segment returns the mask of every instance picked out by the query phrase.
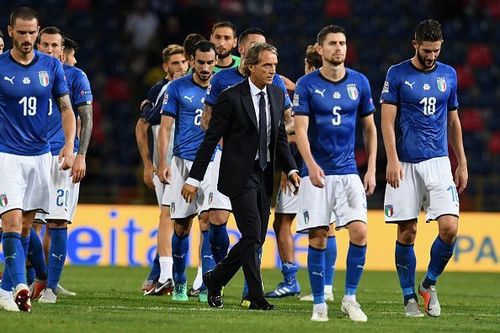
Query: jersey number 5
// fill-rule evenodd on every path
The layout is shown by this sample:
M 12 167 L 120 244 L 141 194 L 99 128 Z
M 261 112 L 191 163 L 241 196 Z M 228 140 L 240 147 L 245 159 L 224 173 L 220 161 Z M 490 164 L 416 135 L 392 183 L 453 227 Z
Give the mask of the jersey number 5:
M 35 116 L 36 114 L 37 105 L 37 101 L 36 97 L 27 97 L 25 96 L 17 103 L 22 105 L 23 109 L 23 116 Z
M 339 106 L 335 106 L 332 111 L 333 113 L 332 124 L 335 126 L 339 126 L 341 123 L 341 116 L 339 112 L 341 109 L 341 107 Z

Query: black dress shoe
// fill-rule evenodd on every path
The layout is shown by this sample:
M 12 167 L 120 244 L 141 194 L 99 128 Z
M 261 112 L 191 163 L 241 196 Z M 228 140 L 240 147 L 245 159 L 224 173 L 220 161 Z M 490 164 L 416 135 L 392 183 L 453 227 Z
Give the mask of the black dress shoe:
M 210 307 L 221 308 L 223 308 L 223 299 L 221 293 L 222 287 L 217 283 L 214 280 L 212 276 L 212 271 L 209 271 L 204 274 L 203 275 L 203 281 L 207 289 L 207 300 Z
M 275 308 L 275 306 L 271 304 L 270 304 L 263 296 L 252 300 L 251 301 L 249 308 L 249 309 L 254 310 L 274 310 Z

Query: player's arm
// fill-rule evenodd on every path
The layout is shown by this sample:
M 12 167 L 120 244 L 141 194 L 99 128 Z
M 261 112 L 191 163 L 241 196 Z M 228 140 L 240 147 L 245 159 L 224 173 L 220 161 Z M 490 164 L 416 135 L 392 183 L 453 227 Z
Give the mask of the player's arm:
M 153 176 L 156 170 L 149 156 L 150 156 L 148 141 L 148 129 L 150 126 L 148 122 L 142 117 L 138 119 L 135 130 L 136 141 L 140 156 L 144 166 L 143 177 L 144 182 L 147 187 L 154 190 Z
M 171 174 L 170 168 L 166 161 L 167 155 L 167 150 L 169 146 L 170 142 L 171 133 L 174 122 L 174 118 L 168 115 L 162 114 L 158 138 L 159 161 L 158 170 L 158 176 L 161 182 L 166 184 L 170 182 Z
M 365 190 L 367 195 L 371 195 L 374 191 L 376 186 L 376 175 L 375 177 L 376 169 L 377 141 L 377 132 L 374 120 L 373 114 L 361 118 L 363 130 L 364 147 L 367 154 L 368 160 L 368 164 L 367 171 L 364 178 L 364 184 Z
M 66 170 L 72 167 L 73 163 L 74 155 L 73 157 L 74 142 L 76 131 L 76 122 L 71 103 L 70 99 L 68 94 L 56 98 L 56 101 L 59 107 L 61 114 L 62 127 L 63 127 L 65 139 L 65 145 L 61 150 L 59 156 L 59 163 L 61 163 L 61 169 Z
M 212 107 L 206 104 L 204 106 L 204 110 L 201 117 L 201 128 L 205 131 L 208 129 L 212 115 Z
M 463 145 L 461 124 L 458 115 L 458 111 L 452 111 L 448 113 L 448 139 L 457 159 L 458 163 L 457 169 L 455 171 L 454 180 L 457 187 L 458 192 L 462 193 L 465 188 L 466 188 L 468 180 L 467 161 Z
M 80 143 L 76 158 L 75 158 L 73 166 L 71 173 L 73 183 L 77 183 L 81 181 L 85 176 L 86 172 L 86 164 L 85 159 L 86 155 L 89 145 L 92 132 L 93 124 L 93 108 L 91 103 L 87 103 L 77 107 L 77 111 L 79 116 L 80 122 Z
M 309 117 L 305 115 L 297 115 L 297 113 L 294 117 L 295 123 L 295 127 L 296 143 L 299 151 L 307 167 L 309 172 L 309 176 L 312 184 L 317 187 L 322 188 L 324 187 L 324 180 L 325 176 L 323 171 L 316 162 L 313 157 L 310 149 L 310 145 L 307 134 L 309 121 Z
M 381 124 L 383 140 L 387 158 L 386 179 L 389 185 L 394 188 L 398 188 L 400 182 L 404 176 L 401 164 L 398 157 L 396 147 L 396 139 L 394 126 L 397 113 L 397 106 L 392 104 L 383 103 L 381 107 Z

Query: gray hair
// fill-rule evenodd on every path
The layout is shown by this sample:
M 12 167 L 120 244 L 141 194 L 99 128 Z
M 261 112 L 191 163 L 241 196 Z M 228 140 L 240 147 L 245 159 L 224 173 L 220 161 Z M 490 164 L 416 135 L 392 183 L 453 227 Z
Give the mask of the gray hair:
M 277 48 L 270 44 L 266 43 L 254 43 L 249 49 L 244 60 L 244 71 L 247 76 L 250 74 L 249 66 L 251 65 L 255 65 L 259 63 L 262 52 L 267 51 L 271 52 L 278 56 Z

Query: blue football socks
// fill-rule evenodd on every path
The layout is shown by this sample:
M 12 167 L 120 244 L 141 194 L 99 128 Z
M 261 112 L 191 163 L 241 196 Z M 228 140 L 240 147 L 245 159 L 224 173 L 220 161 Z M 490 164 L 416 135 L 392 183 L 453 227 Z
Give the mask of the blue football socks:
M 317 249 L 310 246 L 308 250 L 307 264 L 311 288 L 314 300 L 314 304 L 320 304 L 325 303 L 324 293 L 325 275 L 325 261 L 326 249 Z
M 345 295 L 355 295 L 360 280 L 364 269 L 364 265 L 366 260 L 366 253 L 367 247 L 366 245 L 362 246 L 356 245 L 350 242 L 348 251 L 347 255 L 346 266 L 347 267 L 346 272 Z
M 337 256 L 337 244 L 335 236 L 329 236 L 327 239 L 327 246 L 325 256 L 325 285 L 333 285 L 335 271 L 335 267 Z
M 425 278 L 422 284 L 424 288 L 428 288 L 432 285 L 435 285 L 438 278 L 441 275 L 450 259 L 453 254 L 455 243 L 449 244 L 445 243 L 438 235 L 437 237 L 432 245 L 430 253 L 430 262 L 428 266 L 428 270 Z
M 227 255 L 230 243 L 229 238 L 227 231 L 226 223 L 219 225 L 215 225 L 210 223 L 209 232 L 209 242 L 211 247 L 211 251 L 213 255 L 215 262 L 218 263 Z
M 62 272 L 66 258 L 67 252 L 67 228 L 50 228 L 48 230 L 51 240 L 49 252 L 47 287 L 52 289 L 55 291 L 60 280 Z
M 403 293 L 404 301 L 405 306 L 409 299 L 413 299 L 418 300 L 414 289 L 415 283 L 416 257 L 414 251 L 414 244 L 407 245 L 400 243 L 396 241 L 395 256 L 395 260 L 396 268 Z
M 174 282 L 177 284 L 184 284 L 187 280 L 185 272 L 188 250 L 189 252 L 189 236 L 181 237 L 174 232 L 172 238 L 172 242 L 173 266 L 173 270 Z

